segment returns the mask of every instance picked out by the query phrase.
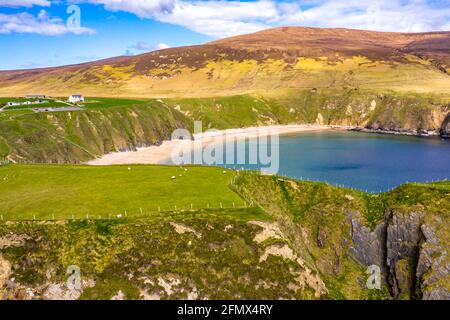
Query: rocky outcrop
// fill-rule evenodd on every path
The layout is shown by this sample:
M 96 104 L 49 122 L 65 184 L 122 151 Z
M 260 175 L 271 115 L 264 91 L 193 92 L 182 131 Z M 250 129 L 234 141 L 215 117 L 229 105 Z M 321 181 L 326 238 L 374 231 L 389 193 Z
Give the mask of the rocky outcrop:
M 376 265 L 382 268 L 385 266 L 385 253 L 386 231 L 386 227 L 384 223 L 377 225 L 375 229 L 372 231 L 367 227 L 362 224 L 358 218 L 356 218 L 354 213 L 349 213 L 348 215 L 351 225 L 351 237 L 353 245 L 349 249 L 350 253 L 361 263 L 368 266 L 372 265 Z
M 450 264 L 448 260 L 448 249 L 437 236 L 435 229 L 430 225 L 424 223 L 421 227 L 423 241 L 420 247 L 420 252 L 416 270 L 416 278 L 419 279 L 420 285 L 419 289 L 422 293 L 422 298 L 429 300 L 450 300 L 450 292 L 446 286 L 446 282 L 450 277 Z M 443 220 L 437 217 L 436 222 L 442 224 Z
M 440 133 L 441 137 L 446 138 L 450 138 L 450 113 L 446 118 L 442 124 L 440 131 Z
M 419 246 L 421 239 L 421 223 L 424 213 L 420 212 L 403 213 L 398 211 L 393 210 L 387 214 L 386 219 L 387 230 L 386 235 L 386 265 L 388 273 L 388 280 L 392 293 L 395 298 L 414 298 L 417 293 L 415 271 L 417 264 L 419 253 Z
M 390 210 L 386 213 L 385 221 L 377 225 L 373 231 L 362 224 L 354 214 L 348 214 L 351 222 L 351 233 L 352 245 L 349 251 L 357 261 L 366 266 L 375 265 L 379 266 L 383 274 L 383 278 L 388 286 L 394 299 L 421 299 L 444 300 L 450 299 L 450 292 L 448 286 L 450 279 L 450 265 L 448 258 L 447 248 L 438 237 L 433 223 L 425 223 L 425 218 L 432 219 L 424 212 L 419 211 L 405 212 L 397 210 Z M 441 218 L 434 216 L 432 222 L 439 224 L 444 224 Z

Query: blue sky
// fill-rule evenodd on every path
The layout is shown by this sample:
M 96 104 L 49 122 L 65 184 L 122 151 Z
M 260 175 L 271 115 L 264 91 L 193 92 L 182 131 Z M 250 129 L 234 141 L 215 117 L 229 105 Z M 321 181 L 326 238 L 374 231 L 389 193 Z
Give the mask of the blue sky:
M 285 0 L 281 1 L 269 0 L 226 1 L 188 0 L 0 0 L 0 70 L 31 68 L 78 63 L 114 56 L 137 54 L 162 48 L 204 43 L 222 37 L 253 32 L 267 28 L 286 25 L 321 27 L 342 27 L 386 31 L 418 32 L 429 31 L 450 31 L 450 0 Z M 76 9 L 79 8 L 81 19 L 77 19 Z M 66 13 L 69 6 L 75 9 Z M 67 25 L 68 20 L 75 23 Z

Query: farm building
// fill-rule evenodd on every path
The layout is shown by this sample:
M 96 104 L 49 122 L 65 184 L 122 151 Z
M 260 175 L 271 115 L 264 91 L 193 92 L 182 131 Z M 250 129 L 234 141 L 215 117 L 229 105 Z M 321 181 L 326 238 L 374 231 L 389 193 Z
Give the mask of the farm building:
M 81 95 L 73 95 L 69 96 L 68 102 L 72 103 L 83 102 L 84 102 L 84 97 Z

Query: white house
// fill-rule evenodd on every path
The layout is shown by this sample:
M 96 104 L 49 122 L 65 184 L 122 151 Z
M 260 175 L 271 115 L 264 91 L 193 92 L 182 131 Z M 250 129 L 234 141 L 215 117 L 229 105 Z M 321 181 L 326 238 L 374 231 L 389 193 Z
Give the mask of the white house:
M 84 97 L 81 95 L 72 95 L 70 96 L 69 97 L 68 102 L 73 103 L 84 102 Z

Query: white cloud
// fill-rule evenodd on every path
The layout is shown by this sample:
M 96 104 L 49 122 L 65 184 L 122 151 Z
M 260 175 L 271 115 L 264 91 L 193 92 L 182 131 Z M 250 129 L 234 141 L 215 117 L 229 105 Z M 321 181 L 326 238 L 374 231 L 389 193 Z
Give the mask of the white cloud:
M 31 33 L 43 35 L 59 35 L 69 33 L 79 34 L 90 33 L 95 33 L 92 29 L 83 27 L 75 28 L 68 28 L 64 21 L 59 18 L 50 17 L 45 10 L 42 10 L 35 16 L 25 12 L 14 14 L 0 14 L 0 34 L 21 33 Z
M 34 5 L 40 6 L 44 6 L 48 7 L 51 4 L 49 0 L 0 0 L 0 8 L 1 6 L 8 7 L 31 7 Z
M 157 45 L 157 49 L 159 50 L 171 48 L 170 47 L 168 44 L 164 43 L 160 43 Z
M 159 43 L 156 45 L 152 45 L 144 41 L 139 41 L 133 45 L 128 47 L 126 51 L 125 50 L 125 55 L 134 55 L 136 50 L 137 51 L 142 52 L 144 51 L 149 52 L 147 51 L 161 50 L 166 49 L 171 47 L 168 44 L 164 43 Z
M 447 22 L 450 21 L 450 5 L 442 8 L 435 7 L 429 2 L 422 0 L 380 0 L 376 1 L 370 0 L 349 0 L 345 1 L 321 1 L 319 5 L 303 12 L 304 20 L 307 24 L 313 26 L 336 27 L 346 27 L 360 29 L 367 29 L 381 31 L 418 32 L 444 30 Z
M 86 2 L 104 5 L 105 9 L 113 11 L 123 11 L 135 14 L 139 17 L 151 19 L 182 26 L 200 33 L 215 37 L 222 37 L 258 31 L 267 28 L 284 25 L 294 25 L 324 27 L 342 27 L 383 31 L 393 31 L 414 32 L 448 30 L 450 22 L 450 11 L 449 0 L 436 1 L 416 0 L 311 0 L 283 2 L 278 2 L 274 0 L 241 1 L 197 0 L 78 0 L 78 2 Z
M 154 13 L 161 12 L 170 12 L 173 8 L 175 0 L 75 0 L 74 3 L 88 3 L 95 4 L 104 5 L 105 9 L 112 11 L 123 11 L 132 13 L 142 18 L 153 18 Z

